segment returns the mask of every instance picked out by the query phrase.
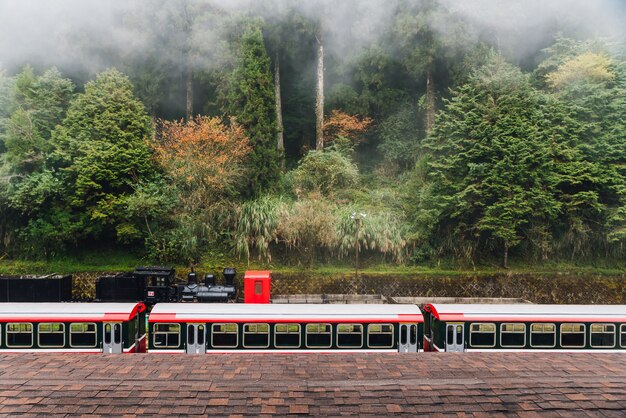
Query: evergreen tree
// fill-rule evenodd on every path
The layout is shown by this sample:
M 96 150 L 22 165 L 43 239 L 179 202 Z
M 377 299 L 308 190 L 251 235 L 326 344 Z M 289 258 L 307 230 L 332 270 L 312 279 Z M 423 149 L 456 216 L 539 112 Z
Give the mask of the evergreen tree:
M 12 95 L 14 79 L 10 77 L 0 68 L 0 140 L 3 139 L 5 128 L 7 121 L 11 114 L 13 110 L 13 102 Z
M 24 71 L 17 75 L 13 92 L 15 109 L 5 124 L 4 144 L 6 148 L 5 160 L 8 165 L 7 169 L 10 173 L 18 175 L 26 175 L 43 170 L 45 161 L 51 150 L 50 139 L 55 126 L 62 121 L 74 91 L 74 85 L 70 80 L 62 77 L 59 71 L 54 68 L 46 71 L 42 76 L 37 77 L 31 68 L 27 67 Z
M 567 119 L 560 118 L 553 122 L 554 126 L 569 127 L 566 139 L 567 146 L 557 166 L 560 176 L 559 186 L 560 198 L 564 207 L 561 225 L 563 246 L 567 247 L 571 258 L 603 249 L 607 255 L 613 242 L 623 242 L 626 237 L 626 217 L 623 208 L 626 202 L 626 113 L 626 72 L 623 65 L 613 60 L 598 43 L 582 42 L 561 39 L 550 49 L 551 53 L 539 67 L 550 69 L 543 79 L 553 94 L 552 109 L 562 108 Z
M 150 134 L 150 120 L 142 104 L 133 94 L 132 86 L 126 77 L 117 70 L 109 70 L 98 75 L 96 79 L 86 84 L 85 91 L 73 101 L 62 124 L 55 131 L 52 138 L 55 148 L 53 158 L 58 169 L 53 176 L 63 184 L 63 194 L 53 204 L 55 209 L 31 226 L 45 230 L 57 228 L 66 232 L 62 239 L 76 242 L 86 237 L 117 237 L 130 230 L 125 223 L 125 200 L 133 191 L 133 186 L 154 173 L 150 150 L 146 141 Z M 61 219 L 64 224 L 56 225 Z
M 276 145 L 276 114 L 274 98 L 274 89 L 270 67 L 270 61 L 266 53 L 262 33 L 258 25 L 250 24 L 243 33 L 239 41 L 238 49 L 239 53 L 237 63 L 230 79 L 227 110 L 245 129 L 253 150 L 250 157 L 251 161 L 251 172 L 249 190 L 251 194 L 274 188 L 280 174 L 280 164 L 279 155 Z
M 434 128 L 437 97 L 443 84 L 449 82 L 455 67 L 461 65 L 466 51 L 474 36 L 468 24 L 459 16 L 449 10 L 445 3 L 437 0 L 421 0 L 417 2 L 399 1 L 392 28 L 395 42 L 389 47 L 398 49 L 400 60 L 410 74 L 423 85 L 423 94 L 420 105 L 424 110 L 424 127 L 426 134 Z M 446 25 L 446 31 L 440 30 L 439 25 Z
M 62 121 L 74 91 L 74 86 L 70 80 L 62 77 L 57 69 L 46 70 L 42 76 L 36 76 L 32 68 L 27 67 L 16 76 L 6 103 L 11 103 L 5 112 L 11 112 L 9 117 L 5 119 L 0 132 L 4 145 L 5 151 L 3 155 L 2 213 L 7 219 L 2 224 L 2 234 L 5 250 L 10 252 L 17 250 L 10 244 L 15 241 L 13 233 L 29 221 L 38 217 L 46 201 L 59 190 L 59 184 L 52 175 L 54 167 L 49 158 L 53 149 L 50 139 L 55 126 Z
M 541 118 L 541 103 L 525 76 L 516 68 L 504 62 L 500 56 L 494 56 L 489 64 L 477 71 L 468 83 L 454 91 L 425 146 L 431 156 L 427 165 L 430 195 L 420 202 L 422 211 L 436 210 L 438 221 L 435 227 L 455 241 L 455 246 L 468 241 L 473 247 L 469 254 L 470 259 L 478 244 L 495 240 L 501 246 L 503 267 L 507 267 L 509 249 L 520 243 L 524 227 L 535 219 L 553 219 L 559 210 L 559 203 L 554 196 L 551 174 L 552 154 L 548 133 L 539 129 Z

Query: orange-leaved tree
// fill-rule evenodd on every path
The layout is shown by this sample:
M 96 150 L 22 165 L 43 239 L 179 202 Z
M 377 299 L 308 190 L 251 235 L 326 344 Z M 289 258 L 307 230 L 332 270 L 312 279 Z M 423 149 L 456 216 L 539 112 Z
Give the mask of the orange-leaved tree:
M 162 121 L 162 129 L 161 140 L 151 142 L 156 158 L 179 189 L 181 202 L 187 209 L 196 208 L 201 209 L 237 194 L 239 188 L 245 181 L 245 163 L 251 149 L 248 139 L 242 127 L 233 121 L 225 123 L 218 117 L 197 116 L 189 121 Z
M 336 109 L 331 111 L 331 113 L 324 122 L 324 141 L 329 142 L 335 140 L 340 137 L 348 140 L 353 143 L 357 143 L 362 141 L 364 135 L 371 126 L 374 121 L 368 117 L 361 117 L 357 115 L 351 115 Z

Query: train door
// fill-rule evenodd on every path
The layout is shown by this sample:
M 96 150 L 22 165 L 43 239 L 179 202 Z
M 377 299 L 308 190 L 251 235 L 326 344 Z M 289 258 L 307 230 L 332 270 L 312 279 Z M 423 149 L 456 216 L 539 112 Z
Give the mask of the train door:
M 206 347 L 205 343 L 206 339 L 206 326 L 203 324 L 187 324 L 187 347 L 186 352 L 189 354 L 204 354 L 206 351 Z
M 399 352 L 418 352 L 417 328 L 417 324 L 400 324 L 400 331 Z
M 465 351 L 464 342 L 464 324 L 460 324 L 446 324 L 446 337 L 445 352 L 461 352 Z
M 122 353 L 122 324 L 118 322 L 104 322 L 103 325 L 103 352 L 109 354 L 115 354 Z

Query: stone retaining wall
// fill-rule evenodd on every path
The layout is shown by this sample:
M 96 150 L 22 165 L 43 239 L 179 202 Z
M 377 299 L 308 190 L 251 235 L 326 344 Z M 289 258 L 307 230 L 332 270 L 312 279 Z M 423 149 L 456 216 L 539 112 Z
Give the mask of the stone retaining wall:
M 325 275 L 313 273 L 273 273 L 272 296 L 307 294 L 353 294 L 427 298 L 432 297 L 469 298 L 515 298 L 527 300 L 534 303 L 583 304 L 626 304 L 626 275 L 602 276 L 598 275 L 546 274 L 504 274 L 448 276 L 416 275 L 362 274 L 358 283 L 352 274 L 341 274 Z M 98 276 L 111 273 L 76 273 L 73 277 L 73 297 L 78 300 L 94 299 L 95 295 L 95 282 Z M 238 275 L 236 283 L 241 292 L 243 290 L 242 275 Z
M 536 303 L 576 304 L 626 304 L 626 275 L 612 276 L 580 275 L 565 275 L 503 274 L 448 277 L 444 276 L 410 275 L 397 276 L 377 274 L 364 274 L 360 276 L 360 283 L 355 283 L 354 275 L 314 276 L 310 275 L 298 276 L 275 273 L 273 276 L 272 295 L 283 295 L 303 293 L 314 294 L 356 293 L 361 294 L 379 294 L 385 296 L 474 298 L 515 298 L 527 300 Z

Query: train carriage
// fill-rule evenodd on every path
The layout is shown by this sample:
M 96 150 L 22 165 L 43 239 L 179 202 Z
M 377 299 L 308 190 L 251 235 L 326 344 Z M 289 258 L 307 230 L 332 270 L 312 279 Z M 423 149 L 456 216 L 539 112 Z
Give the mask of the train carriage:
M 149 316 L 149 352 L 169 353 L 184 352 L 195 354 L 214 352 L 265 352 L 269 351 L 292 352 L 329 352 L 333 351 L 354 352 L 371 351 L 418 352 L 422 339 L 423 315 L 415 305 L 387 305 L 281 304 L 166 304 L 156 304 Z
M 141 303 L 0 303 L 0 352 L 77 352 L 100 353 L 122 353 L 145 352 L 146 334 L 145 313 L 145 305 Z
M 626 305 L 544 305 L 522 304 L 503 305 L 473 304 L 429 304 L 424 307 L 424 351 L 469 351 L 594 351 L 626 351 Z

